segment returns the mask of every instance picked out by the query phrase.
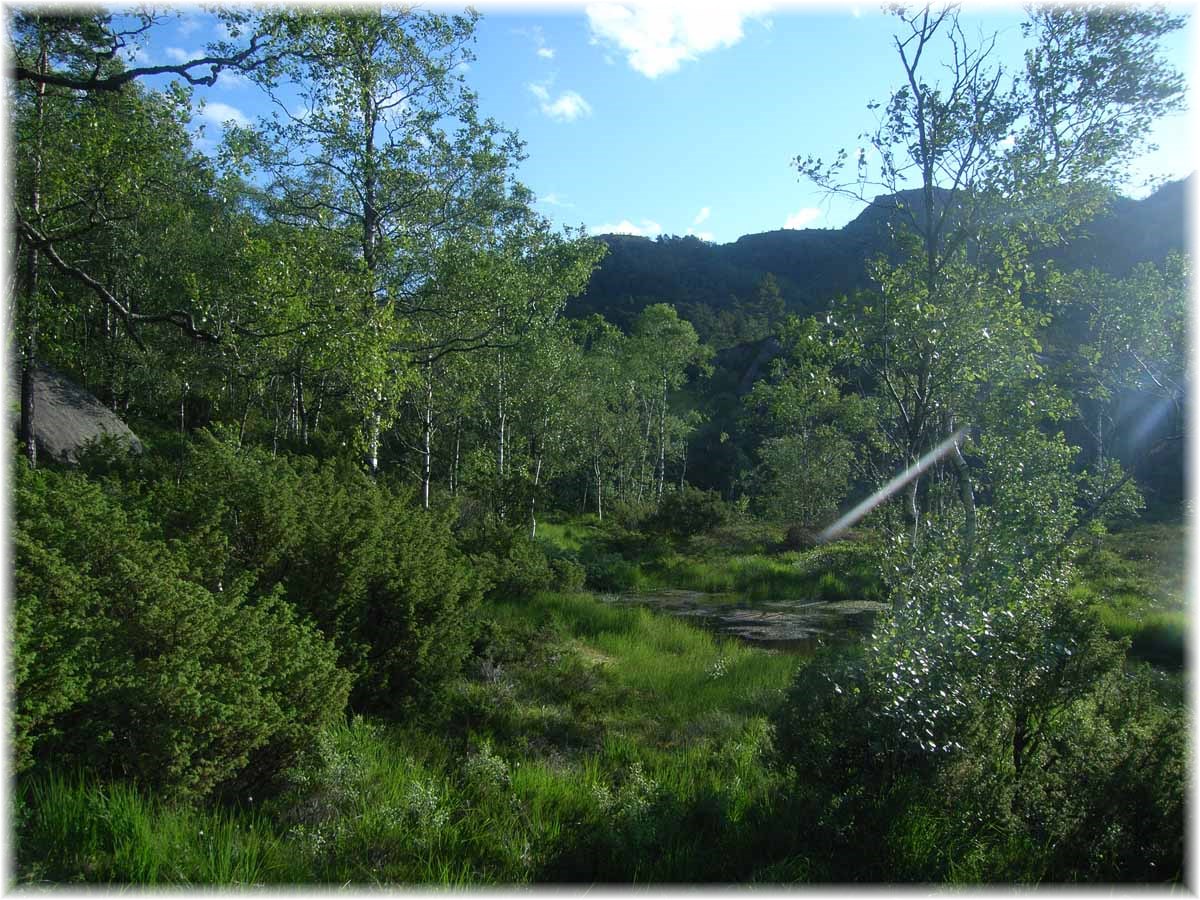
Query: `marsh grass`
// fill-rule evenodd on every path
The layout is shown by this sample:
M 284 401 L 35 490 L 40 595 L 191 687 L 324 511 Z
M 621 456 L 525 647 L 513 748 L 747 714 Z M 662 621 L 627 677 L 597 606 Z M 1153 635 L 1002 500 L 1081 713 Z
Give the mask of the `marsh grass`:
M 1133 526 L 1118 532 L 1099 536 L 1077 560 L 1075 582 L 1070 589 L 1071 596 L 1093 607 L 1111 638 L 1129 638 L 1131 654 L 1164 668 L 1181 669 L 1184 662 L 1188 620 L 1184 593 L 1186 534 L 1183 525 L 1158 522 Z
M 770 837 L 779 777 L 766 764 L 772 740 L 766 716 L 781 700 L 798 660 L 725 641 L 681 621 L 640 608 L 615 606 L 581 594 L 542 594 L 521 602 L 498 602 L 488 609 L 508 651 L 491 666 L 454 683 L 447 709 L 401 727 L 359 718 L 323 732 L 317 764 L 293 774 L 293 787 L 265 803 L 203 809 L 152 800 L 126 784 L 93 784 L 78 776 L 56 775 L 22 783 L 18 818 L 18 877 L 23 883 L 78 882 L 156 885 L 357 884 L 518 884 L 539 881 L 723 881 L 750 877 Z
M 875 548 L 869 535 L 805 550 L 778 551 L 781 528 L 736 519 L 712 530 L 686 539 L 668 540 L 660 535 L 643 535 L 606 522 L 603 526 L 588 516 L 545 523 L 539 527 L 539 537 L 552 554 L 565 554 L 577 560 L 587 569 L 587 583 L 593 590 L 624 593 L 646 593 L 679 589 L 714 594 L 737 594 L 743 602 L 877 600 L 884 598 Z
M 748 555 L 701 558 L 676 552 L 641 564 L 643 590 L 685 589 L 718 594 L 737 594 L 745 602 L 877 600 L 882 598 L 883 592 L 873 551 L 869 545 L 847 543 L 803 551 L 789 551 L 772 556 Z
M 156 885 L 250 885 L 294 880 L 287 855 L 265 816 L 246 810 L 197 809 L 153 800 L 127 784 L 98 785 L 79 775 L 52 774 L 24 784 L 18 801 L 18 879 L 26 883 L 83 881 Z

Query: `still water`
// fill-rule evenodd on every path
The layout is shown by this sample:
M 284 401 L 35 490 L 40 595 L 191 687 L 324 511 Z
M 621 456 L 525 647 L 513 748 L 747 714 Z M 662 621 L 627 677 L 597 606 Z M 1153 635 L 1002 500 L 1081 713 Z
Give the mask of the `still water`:
M 669 590 L 651 593 L 605 594 L 600 597 L 607 602 L 640 605 L 690 619 L 704 627 L 723 635 L 734 637 L 754 646 L 802 653 L 811 652 L 821 644 L 852 639 L 868 631 L 874 616 L 885 604 L 868 601 L 844 601 L 830 602 L 795 600 L 765 601 L 751 604 L 734 594 L 712 594 L 683 590 Z

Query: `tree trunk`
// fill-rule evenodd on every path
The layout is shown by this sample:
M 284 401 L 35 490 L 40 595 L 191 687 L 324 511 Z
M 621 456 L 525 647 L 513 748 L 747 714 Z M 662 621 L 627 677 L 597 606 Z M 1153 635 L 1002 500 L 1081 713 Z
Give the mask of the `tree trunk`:
M 908 503 L 912 526 L 911 541 L 911 550 L 914 555 L 919 547 L 920 513 L 918 498 L 918 490 L 920 477 L 914 477 L 908 489 Z M 915 458 L 910 457 L 910 467 L 916 464 Z
M 601 467 L 598 457 L 594 459 L 593 465 L 596 482 L 596 505 L 598 520 L 603 521 L 602 495 L 603 493 L 601 479 Z
M 433 398 L 432 363 L 427 359 L 426 364 L 426 381 L 425 400 L 423 420 L 422 473 L 422 486 L 423 508 L 427 510 L 430 508 L 431 454 L 433 423 Z
M 497 458 L 497 473 L 502 478 L 505 472 L 505 440 L 506 428 L 505 377 L 502 355 L 498 354 L 497 409 L 498 435 Z
M 656 502 L 660 503 L 663 496 L 665 476 L 665 424 L 667 405 L 667 381 L 664 377 L 660 410 L 658 443 L 659 441 L 659 450 L 657 492 Z
M 955 440 L 953 446 L 952 462 L 955 468 L 958 481 L 960 496 L 964 509 L 965 518 L 963 532 L 962 560 L 964 572 L 969 575 L 977 526 L 976 507 L 969 468 L 959 446 L 959 442 Z M 953 421 L 950 426 L 953 430 Z
M 451 496 L 457 496 L 461 435 L 461 418 L 456 418 L 455 425 L 455 437 L 453 457 L 450 472 L 450 488 Z
M 533 495 L 530 500 L 531 539 L 536 539 L 537 528 L 536 509 L 536 494 L 540 479 L 540 474 L 542 467 L 542 459 L 539 453 L 536 459 L 533 483 Z
M 35 433 L 35 418 L 34 373 L 37 350 L 38 317 L 37 301 L 39 261 L 37 247 L 30 245 L 26 253 L 24 287 L 24 338 L 21 349 L 21 371 L 19 435 L 29 466 L 35 468 L 37 464 L 37 451 Z M 30 192 L 31 217 L 37 225 L 40 212 L 40 184 L 42 164 L 42 133 L 44 121 L 45 84 L 39 82 L 36 91 L 36 117 L 38 125 Z M 47 48 L 42 34 L 38 65 L 39 72 L 44 74 L 48 68 Z
M 369 427 L 369 447 L 368 458 L 370 474 L 374 476 L 378 474 L 379 468 L 379 452 L 380 448 L 382 416 L 378 406 L 371 416 Z M 382 402 L 377 395 L 377 403 Z

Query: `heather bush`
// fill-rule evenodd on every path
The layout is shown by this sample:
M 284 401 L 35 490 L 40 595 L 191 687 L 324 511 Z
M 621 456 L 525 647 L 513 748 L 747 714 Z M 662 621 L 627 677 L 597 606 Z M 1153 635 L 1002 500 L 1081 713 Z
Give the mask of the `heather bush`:
M 697 489 L 688 485 L 682 490 L 664 494 L 656 512 L 643 521 L 642 528 L 647 531 L 668 534 L 677 537 L 687 537 L 708 531 L 725 523 L 730 517 L 729 509 L 716 492 Z
M 35 769 L 44 761 L 84 767 L 109 777 L 124 777 L 179 797 L 205 796 L 221 786 L 264 785 L 303 756 L 321 729 L 343 712 L 349 685 L 348 675 L 337 668 L 333 647 L 276 594 L 250 599 L 239 584 L 214 592 L 192 580 L 189 563 L 136 512 L 127 513 L 97 485 L 82 476 L 16 466 L 14 665 L 14 726 L 18 771 Z
M 260 449 L 241 449 L 204 435 L 191 450 L 182 480 L 160 482 L 154 499 L 167 531 L 189 560 L 208 559 L 224 583 L 245 583 L 253 596 L 266 596 L 280 587 L 286 600 L 311 621 L 338 647 L 340 665 L 356 676 L 351 701 L 355 707 L 395 714 L 415 699 L 430 696 L 444 679 L 458 672 L 474 638 L 473 610 L 479 599 L 479 579 L 457 546 L 450 528 L 451 512 L 418 509 L 409 489 L 367 476 L 353 461 L 343 458 L 319 462 L 310 457 L 274 457 Z

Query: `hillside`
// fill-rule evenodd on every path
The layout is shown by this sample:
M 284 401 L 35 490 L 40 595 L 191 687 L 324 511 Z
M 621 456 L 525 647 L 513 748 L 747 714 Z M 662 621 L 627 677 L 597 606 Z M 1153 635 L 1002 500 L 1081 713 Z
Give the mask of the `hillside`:
M 568 315 L 585 316 L 596 312 L 625 327 L 642 308 L 653 302 L 669 302 L 694 323 L 705 339 L 713 338 L 713 316 L 729 312 L 752 297 L 760 281 L 769 273 L 776 277 L 785 309 L 803 316 L 823 309 L 832 299 L 866 285 L 865 262 L 885 247 L 889 214 L 899 200 L 913 204 L 915 191 L 902 194 L 880 197 L 841 229 L 783 229 L 742 236 L 732 243 L 712 244 L 693 237 L 664 236 L 656 239 L 624 235 L 601 235 L 609 251 L 584 293 L 568 304 Z M 1094 266 L 1112 275 L 1124 275 L 1136 262 L 1163 259 L 1169 252 L 1186 248 L 1186 204 L 1191 178 L 1168 183 L 1143 200 L 1116 199 L 1108 212 L 1094 221 L 1080 238 L 1048 255 L 1066 269 Z

